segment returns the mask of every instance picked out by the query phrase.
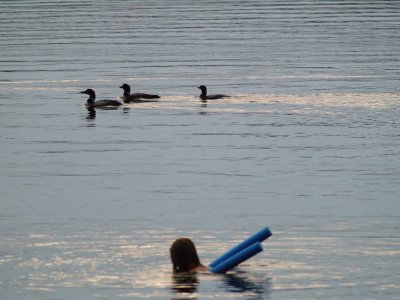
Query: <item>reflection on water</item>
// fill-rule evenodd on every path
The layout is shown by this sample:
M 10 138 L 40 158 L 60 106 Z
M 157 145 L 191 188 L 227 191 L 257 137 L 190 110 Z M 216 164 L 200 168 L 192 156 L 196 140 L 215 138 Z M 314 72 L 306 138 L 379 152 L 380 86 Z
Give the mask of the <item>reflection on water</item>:
M 94 107 L 90 107 L 86 109 L 88 110 L 87 120 L 88 119 L 95 119 L 96 117 L 96 109 L 95 111 Z
M 130 107 L 123 107 L 123 112 L 126 114 L 130 113 Z
M 227 274 L 174 274 L 172 277 L 172 282 L 171 289 L 173 293 L 172 299 L 197 299 L 198 297 L 202 298 L 199 290 L 204 290 L 203 286 L 206 286 L 206 293 L 212 295 L 213 292 L 225 295 L 229 297 L 228 295 L 237 294 L 242 298 L 254 300 L 261 299 L 268 299 L 272 286 L 270 278 L 266 278 L 265 275 L 257 272 L 232 271 Z M 202 295 L 204 296 L 204 291 Z
M 98 107 L 96 108 L 91 106 L 86 108 L 88 112 L 87 117 L 88 120 L 95 119 L 96 117 L 96 109 L 102 111 L 113 110 L 117 110 L 120 108 L 118 107 Z M 129 112 L 129 108 L 124 108 L 124 113 Z
M 247 299 L 254 299 L 252 300 L 261 299 L 266 299 L 270 293 L 271 287 L 271 278 L 265 278 L 265 274 L 260 274 L 248 272 L 236 272 L 236 273 L 224 275 L 224 286 L 228 292 L 244 294 L 247 295 Z
M 172 297 L 172 299 L 197 299 L 197 296 L 191 294 L 196 294 L 198 290 L 199 281 L 198 276 L 197 274 L 173 274 L 171 288 L 173 293 L 178 295 L 180 297 L 174 298 L 176 297 Z

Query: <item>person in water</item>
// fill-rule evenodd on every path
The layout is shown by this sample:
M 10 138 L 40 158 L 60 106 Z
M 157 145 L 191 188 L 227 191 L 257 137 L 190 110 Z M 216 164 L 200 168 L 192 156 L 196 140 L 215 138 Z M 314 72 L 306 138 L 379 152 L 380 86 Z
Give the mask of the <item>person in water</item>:
M 197 272 L 208 271 L 207 267 L 201 264 L 201 263 L 194 244 L 190 239 L 186 238 L 180 238 L 175 240 L 170 249 L 170 254 L 171 260 L 173 267 L 173 272 L 177 273 L 182 272 Z

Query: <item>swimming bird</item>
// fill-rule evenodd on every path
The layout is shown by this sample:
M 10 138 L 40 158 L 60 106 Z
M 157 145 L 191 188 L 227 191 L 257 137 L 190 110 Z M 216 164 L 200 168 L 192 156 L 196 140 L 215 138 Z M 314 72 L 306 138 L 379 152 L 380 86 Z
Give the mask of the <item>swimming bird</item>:
M 112 106 L 114 107 L 122 105 L 122 103 L 116 100 L 101 100 L 95 101 L 96 97 L 94 90 L 90 89 L 88 89 L 84 91 L 79 92 L 81 93 L 89 95 L 89 99 L 87 99 L 87 101 L 86 106 L 90 108 L 99 107 L 103 107 Z
M 159 95 L 140 93 L 135 93 L 131 94 L 131 89 L 129 85 L 125 83 L 119 88 L 122 88 L 124 91 L 122 98 L 122 99 L 124 103 L 139 102 L 143 102 L 158 101 L 156 100 L 145 100 L 148 99 L 157 99 L 161 97 Z
M 219 94 L 207 95 L 207 87 L 203 85 L 202 85 L 198 87 L 201 91 L 201 93 L 200 98 L 205 101 L 206 100 L 212 100 L 219 99 L 227 97 L 231 97 L 230 96 L 222 94 Z

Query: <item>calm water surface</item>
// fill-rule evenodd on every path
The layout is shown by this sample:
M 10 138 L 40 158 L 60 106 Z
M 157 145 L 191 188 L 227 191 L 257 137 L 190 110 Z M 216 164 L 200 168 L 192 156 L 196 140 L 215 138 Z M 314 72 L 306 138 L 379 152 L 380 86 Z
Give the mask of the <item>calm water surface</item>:
M 400 187 L 400 5 L 398 1 L 20 1 L 0 1 L 0 299 L 367 299 L 397 299 L 400 292 Z M 195 240 L 202 262 L 208 263 L 263 226 L 269 226 L 274 235 L 264 243 L 263 252 L 226 275 L 202 274 L 190 277 L 172 277 L 168 246 L 178 237 L 187 236 Z M 100 98 L 118 99 L 122 92 L 118 87 L 125 82 L 142 92 L 160 93 L 160 102 L 126 105 L 114 110 L 97 110 L 94 116 L 84 109 L 86 97 L 78 92 L 92 87 Z M 210 93 L 227 93 L 231 98 L 203 103 L 198 99 L 200 84 L 207 84 Z

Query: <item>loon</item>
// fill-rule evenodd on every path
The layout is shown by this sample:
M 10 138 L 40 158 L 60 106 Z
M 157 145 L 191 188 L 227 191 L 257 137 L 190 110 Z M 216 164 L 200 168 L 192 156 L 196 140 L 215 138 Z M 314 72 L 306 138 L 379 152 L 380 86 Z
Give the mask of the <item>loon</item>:
M 207 95 L 207 90 L 206 86 L 202 85 L 198 87 L 201 91 L 201 93 L 200 97 L 203 101 L 210 100 L 220 99 L 222 98 L 229 97 L 231 96 L 220 94 Z
M 131 89 L 129 85 L 125 83 L 119 88 L 122 88 L 124 91 L 122 98 L 124 103 L 137 102 L 143 102 L 158 101 L 156 100 L 145 100 L 148 99 L 157 99 L 161 97 L 159 95 L 155 95 L 142 93 L 134 93 L 132 94 L 130 93 Z
M 88 89 L 84 91 L 79 92 L 81 93 L 89 95 L 89 99 L 87 101 L 86 106 L 89 108 L 100 107 L 113 106 L 115 106 L 113 107 L 122 105 L 122 103 L 116 100 L 101 100 L 95 101 L 96 97 L 94 90 L 90 89 Z

